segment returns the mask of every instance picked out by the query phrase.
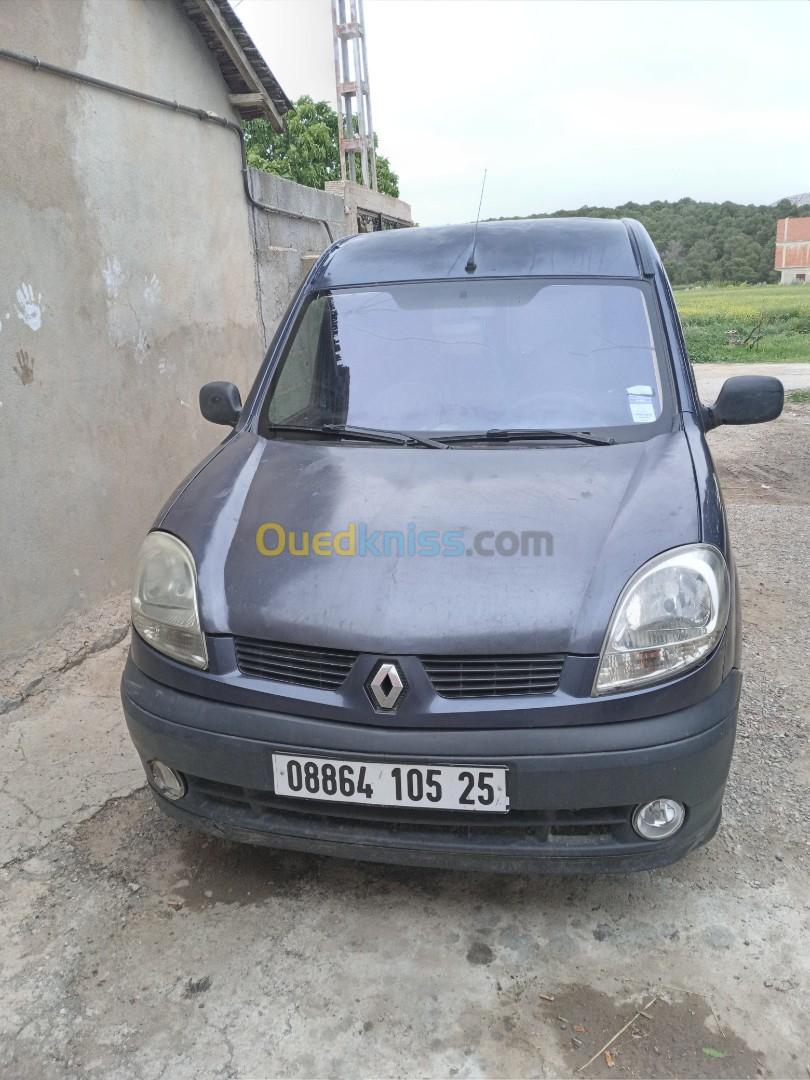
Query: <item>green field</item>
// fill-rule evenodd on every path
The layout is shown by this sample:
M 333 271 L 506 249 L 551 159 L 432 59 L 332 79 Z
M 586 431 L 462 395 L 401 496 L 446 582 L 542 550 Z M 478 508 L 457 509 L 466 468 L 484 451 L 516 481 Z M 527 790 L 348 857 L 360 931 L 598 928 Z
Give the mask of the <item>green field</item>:
M 675 289 L 675 298 L 683 325 L 690 359 L 695 363 L 715 361 L 732 362 L 755 361 L 759 362 L 810 361 L 810 285 L 742 285 L 738 286 Z

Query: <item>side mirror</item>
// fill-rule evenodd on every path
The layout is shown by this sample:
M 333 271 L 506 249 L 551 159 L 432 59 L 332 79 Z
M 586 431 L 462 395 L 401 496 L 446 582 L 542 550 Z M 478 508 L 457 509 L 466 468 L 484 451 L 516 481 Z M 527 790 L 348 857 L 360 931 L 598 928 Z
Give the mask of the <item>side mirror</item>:
M 726 379 L 714 404 L 704 408 L 704 418 L 707 431 L 724 424 L 735 425 L 762 423 L 775 419 L 781 414 L 784 402 L 784 387 L 780 380 L 771 376 L 748 376 L 736 376 Z
M 232 382 L 217 381 L 207 383 L 200 389 L 199 396 L 200 411 L 205 419 L 215 424 L 234 426 L 238 420 L 242 407 L 241 395 L 238 389 Z

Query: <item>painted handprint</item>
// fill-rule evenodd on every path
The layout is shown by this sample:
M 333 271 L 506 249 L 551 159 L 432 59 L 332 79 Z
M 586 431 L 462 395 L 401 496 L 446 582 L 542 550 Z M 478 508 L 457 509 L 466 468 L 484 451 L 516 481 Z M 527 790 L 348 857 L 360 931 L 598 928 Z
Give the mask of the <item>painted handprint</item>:
M 34 366 L 34 358 L 30 356 L 26 350 L 19 350 L 16 354 L 16 358 L 17 362 L 13 368 L 23 386 L 27 385 L 33 382 L 34 378 L 33 370 Z
M 146 303 L 151 306 L 157 304 L 161 296 L 161 283 L 156 274 L 152 273 L 151 275 L 145 275 L 144 284 L 143 296 Z
M 101 272 L 105 283 L 105 287 L 108 299 L 116 299 L 119 293 L 123 279 L 123 272 L 119 260 L 114 256 L 107 258 Z
M 34 291 L 31 285 L 23 282 L 16 292 L 16 316 L 21 320 L 33 331 L 38 331 L 42 324 L 42 310 L 41 306 L 42 296 L 40 292 L 35 299 Z

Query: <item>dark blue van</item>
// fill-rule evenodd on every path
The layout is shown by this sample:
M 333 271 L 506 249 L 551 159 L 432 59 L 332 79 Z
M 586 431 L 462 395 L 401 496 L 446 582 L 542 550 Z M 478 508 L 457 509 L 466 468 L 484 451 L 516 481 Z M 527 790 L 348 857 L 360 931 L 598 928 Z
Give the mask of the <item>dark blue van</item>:
M 734 740 L 741 678 L 739 600 L 721 493 L 705 436 L 713 426 L 770 421 L 782 411 L 783 387 L 773 378 L 729 378 L 713 406 L 700 404 L 667 277 L 646 231 L 635 221 L 565 219 L 480 224 L 473 251 L 473 226 L 393 231 L 340 240 L 319 259 L 291 304 L 244 406 L 232 383 L 209 383 L 200 393 L 202 414 L 233 431 L 173 494 L 142 545 L 132 599 L 133 635 L 121 690 L 127 722 L 159 807 L 179 820 L 221 837 L 356 859 L 501 871 L 626 871 L 668 864 L 711 838 L 718 826 Z

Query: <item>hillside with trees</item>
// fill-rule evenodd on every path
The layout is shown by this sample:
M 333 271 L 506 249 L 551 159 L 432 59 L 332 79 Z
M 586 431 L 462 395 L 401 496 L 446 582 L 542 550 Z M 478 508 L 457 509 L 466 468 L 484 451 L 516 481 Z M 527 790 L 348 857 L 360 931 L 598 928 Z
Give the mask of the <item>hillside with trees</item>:
M 562 210 L 549 214 L 536 214 L 529 217 L 585 216 L 614 218 L 629 217 L 637 219 L 645 225 L 663 258 L 667 271 L 674 285 L 687 285 L 713 283 L 756 283 L 777 281 L 779 276 L 773 270 L 776 220 L 783 217 L 810 216 L 810 204 L 797 205 L 788 197 L 770 206 L 704 202 L 685 198 L 675 202 L 657 201 L 645 204 L 630 202 L 614 208 L 585 206 L 576 210 Z

